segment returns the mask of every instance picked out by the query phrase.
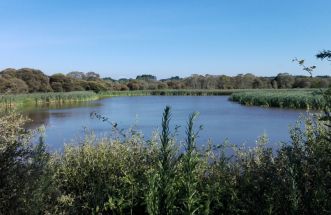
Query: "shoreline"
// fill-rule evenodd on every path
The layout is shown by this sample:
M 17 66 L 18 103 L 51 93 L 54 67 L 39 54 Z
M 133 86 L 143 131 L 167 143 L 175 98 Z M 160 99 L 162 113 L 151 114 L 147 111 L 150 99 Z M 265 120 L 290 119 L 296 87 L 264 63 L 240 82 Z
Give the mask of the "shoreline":
M 12 94 L 0 95 L 0 108 L 22 108 L 33 105 L 54 104 L 64 104 L 89 101 L 95 101 L 101 99 L 122 96 L 230 96 L 229 99 L 242 105 L 251 106 L 284 108 L 297 109 L 306 109 L 321 110 L 323 106 L 324 101 L 321 95 L 317 95 L 318 89 L 237 89 L 215 90 L 200 90 L 182 89 L 180 90 L 148 90 L 126 91 L 107 91 L 98 93 L 91 91 L 58 92 L 42 93 L 20 94 L 10 95 Z

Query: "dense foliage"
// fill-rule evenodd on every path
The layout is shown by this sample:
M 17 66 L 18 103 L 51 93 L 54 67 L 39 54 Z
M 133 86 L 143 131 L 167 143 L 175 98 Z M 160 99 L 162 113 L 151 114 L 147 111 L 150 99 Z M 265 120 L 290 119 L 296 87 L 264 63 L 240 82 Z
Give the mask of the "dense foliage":
M 307 77 L 309 76 L 295 76 L 285 73 L 278 74 L 276 77 L 258 77 L 251 74 L 241 74 L 233 77 L 222 75 L 192 75 L 186 78 L 174 77 L 167 79 L 158 80 L 155 76 L 146 74 L 138 76 L 134 79 L 125 79 L 115 80 L 109 77 L 101 79 L 99 74 L 92 72 L 85 73 L 81 72 L 71 72 L 66 75 L 61 73 L 48 76 L 39 70 L 26 68 L 16 70 L 14 69 L 6 69 L 0 72 L 0 93 L 22 93 L 45 92 L 60 92 L 83 91 L 93 91 L 97 92 L 108 91 L 119 91 L 154 90 L 177 89 L 198 89 L 202 90 L 233 89 L 262 89 L 307 88 L 325 88 L 331 86 L 331 77 L 327 76 Z M 324 54 L 322 57 L 327 58 Z
M 26 121 L 23 117 L 15 113 L 7 113 L 1 112 L 0 115 L 0 214 L 37 214 L 40 210 L 48 201 L 51 196 L 48 196 L 48 176 L 49 155 L 46 151 L 42 140 L 41 138 L 39 143 L 33 144 L 31 131 L 27 131 L 22 127 Z
M 326 50 L 319 52 L 316 56 L 317 58 L 322 60 L 327 59 L 329 62 L 331 59 L 331 50 Z
M 123 134 L 113 127 L 113 138 L 98 138 L 92 133 L 87 133 L 85 137 L 65 146 L 63 153 L 50 155 L 46 152 L 42 143 L 35 145 L 31 144 L 33 133 L 26 131 L 22 128 L 25 119 L 14 113 L 1 114 L 0 124 L 1 144 L 0 181 L 0 214 L 206 214 L 331 214 L 331 145 L 328 126 L 330 122 L 326 115 L 305 118 L 291 129 L 291 141 L 281 146 L 276 152 L 267 147 L 268 140 L 265 134 L 258 139 L 256 147 L 250 149 L 233 146 L 228 143 L 217 145 L 209 144 L 203 148 L 197 148 L 195 142 L 200 129 L 194 125 L 195 113 L 189 116 L 186 132 L 187 138 L 183 146 L 176 138 L 176 130 L 171 132 L 171 110 L 168 106 L 164 112 L 161 132 L 145 142 L 141 134 L 133 129 Z

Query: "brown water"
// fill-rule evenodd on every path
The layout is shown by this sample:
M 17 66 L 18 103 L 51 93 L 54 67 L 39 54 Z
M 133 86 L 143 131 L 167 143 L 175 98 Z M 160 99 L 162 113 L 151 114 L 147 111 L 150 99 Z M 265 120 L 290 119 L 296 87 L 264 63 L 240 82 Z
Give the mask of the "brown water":
M 111 122 L 117 123 L 119 128 L 124 129 L 128 129 L 133 125 L 144 134 L 146 139 L 150 137 L 153 131 L 160 130 L 162 113 L 166 105 L 172 106 L 172 129 L 178 124 L 178 139 L 184 139 L 186 122 L 189 114 L 195 111 L 201 113 L 195 125 L 203 125 L 203 129 L 199 134 L 198 143 L 201 145 L 206 144 L 209 138 L 216 144 L 221 143 L 227 138 L 233 143 L 241 145 L 253 146 L 257 138 L 264 133 L 268 134 L 271 146 L 277 146 L 280 141 L 289 141 L 289 126 L 294 124 L 301 114 L 305 114 L 304 110 L 296 110 L 269 108 L 253 107 L 244 106 L 228 101 L 228 96 L 143 96 L 141 97 L 115 97 L 91 102 L 87 102 L 55 107 L 53 106 L 47 106 L 29 109 L 26 113 L 33 121 L 27 126 L 31 129 L 44 124 L 46 128 L 46 142 L 51 150 L 61 150 L 66 142 L 82 136 L 85 128 L 94 130 L 96 134 L 109 134 L 111 130 L 110 124 L 90 117 L 90 112 L 96 112 L 109 118 Z

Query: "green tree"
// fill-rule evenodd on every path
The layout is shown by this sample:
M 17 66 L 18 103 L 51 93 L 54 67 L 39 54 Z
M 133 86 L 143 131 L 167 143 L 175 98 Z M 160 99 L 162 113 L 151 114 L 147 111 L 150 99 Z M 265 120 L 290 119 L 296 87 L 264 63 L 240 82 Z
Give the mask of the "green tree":
M 291 75 L 287 73 L 281 73 L 277 75 L 275 79 L 277 83 L 277 88 L 292 88 L 295 81 L 295 78 Z
M 317 58 L 322 60 L 327 59 L 325 60 L 331 61 L 331 51 L 329 50 L 325 50 L 320 52 L 316 55 Z
M 68 77 L 80 80 L 86 79 L 86 75 L 82 72 L 76 71 L 72 71 L 74 72 L 69 72 L 67 75 Z
M 53 91 L 50 85 L 49 81 L 49 77 L 45 75 L 42 71 L 28 68 L 23 68 L 16 71 L 16 77 L 22 80 L 27 84 L 29 88 L 29 92 L 49 92 Z
M 142 74 L 144 75 L 138 75 L 136 78 L 136 80 L 153 81 L 156 81 L 157 80 L 156 76 L 148 74 Z
M 324 109 L 324 116 L 320 119 L 325 122 L 325 126 L 328 127 L 328 134 L 327 138 L 331 143 L 331 85 L 328 90 L 323 94 L 326 101 L 326 105 Z M 325 60 L 331 61 L 331 51 L 329 50 L 324 50 L 316 55 L 317 58 L 322 60 L 327 59 Z

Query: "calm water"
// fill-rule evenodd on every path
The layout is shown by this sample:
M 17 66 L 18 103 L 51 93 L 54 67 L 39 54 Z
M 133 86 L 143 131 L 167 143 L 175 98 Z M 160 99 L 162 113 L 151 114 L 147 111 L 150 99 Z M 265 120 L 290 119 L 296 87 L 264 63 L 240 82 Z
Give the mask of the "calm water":
M 46 142 L 51 150 L 61 150 L 64 143 L 81 136 L 84 132 L 84 128 L 92 129 L 98 134 L 109 134 L 111 127 L 109 124 L 90 117 L 90 112 L 96 112 L 108 117 L 112 122 L 116 122 L 119 128 L 127 129 L 135 125 L 143 132 L 146 138 L 150 137 L 153 131 L 160 129 L 161 118 L 164 107 L 169 104 L 172 108 L 172 122 L 173 127 L 180 126 L 178 139 L 184 138 L 185 128 L 186 122 L 189 114 L 195 111 L 201 113 L 195 125 L 203 125 L 203 129 L 200 133 L 198 143 L 205 144 L 209 138 L 215 143 L 221 143 L 227 138 L 233 143 L 241 145 L 253 146 L 258 136 L 262 135 L 264 132 L 268 134 L 271 144 L 275 146 L 281 141 L 289 141 L 289 135 L 288 130 L 290 125 L 294 125 L 300 114 L 305 113 L 301 110 L 269 109 L 257 107 L 247 107 L 228 101 L 228 97 L 224 96 L 177 96 L 146 96 L 144 97 L 116 97 L 85 103 L 68 106 L 56 107 L 45 107 L 32 109 L 27 112 L 28 116 L 33 120 L 28 126 L 31 128 L 44 124 L 46 128 Z

